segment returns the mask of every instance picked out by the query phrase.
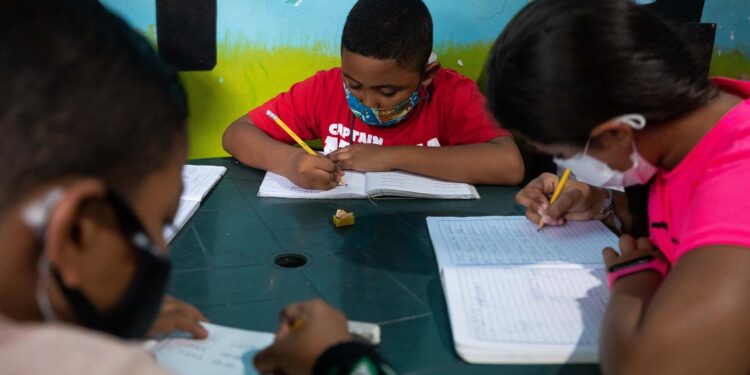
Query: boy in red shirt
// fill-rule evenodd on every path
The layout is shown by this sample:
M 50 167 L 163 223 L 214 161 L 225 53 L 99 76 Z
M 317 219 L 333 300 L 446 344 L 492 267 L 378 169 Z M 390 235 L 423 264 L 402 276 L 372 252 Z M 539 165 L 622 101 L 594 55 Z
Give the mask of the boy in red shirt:
M 246 165 L 282 174 L 300 187 L 325 190 L 334 188 L 343 174 L 340 170 L 375 171 L 401 170 L 446 180 L 483 184 L 518 184 L 523 176 L 523 163 L 519 152 L 509 133 L 498 125 L 485 108 L 485 99 L 474 82 L 454 71 L 442 68 L 432 54 L 432 18 L 422 0 L 359 0 L 347 18 L 342 37 L 341 67 L 318 73 L 242 116 L 228 127 L 223 136 L 224 149 Z M 327 157 L 312 156 L 291 145 L 295 142 L 266 115 L 267 110 L 274 112 L 304 140 L 321 139 Z

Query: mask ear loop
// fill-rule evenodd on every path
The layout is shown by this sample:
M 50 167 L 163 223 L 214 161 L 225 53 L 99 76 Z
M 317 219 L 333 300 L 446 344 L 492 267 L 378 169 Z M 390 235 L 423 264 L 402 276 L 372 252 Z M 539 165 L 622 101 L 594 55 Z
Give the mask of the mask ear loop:
M 617 118 L 617 121 L 627 125 L 635 130 L 640 130 L 645 128 L 647 122 L 644 116 L 640 114 L 627 114 Z M 588 138 L 587 142 L 583 152 L 581 155 L 585 155 L 589 147 L 592 138 Z
M 589 148 L 592 138 L 588 138 L 588 139 L 585 146 L 583 152 L 579 155 L 583 156 L 586 155 L 587 152 Z
M 620 122 L 625 124 L 635 130 L 642 130 L 646 125 L 646 120 L 644 116 L 640 114 L 627 114 L 619 117 L 618 119 Z M 630 157 L 633 163 L 633 167 L 637 167 L 639 164 L 638 158 L 634 158 Z M 632 148 L 634 153 L 637 153 L 637 149 L 635 144 L 635 140 L 633 140 Z
M 627 125 L 636 130 L 642 130 L 646 125 L 646 120 L 644 116 L 640 114 L 629 114 L 618 117 L 618 121 Z
M 22 220 L 31 228 L 41 245 L 40 257 L 37 266 L 38 279 L 36 284 L 35 295 L 38 307 L 45 321 L 57 321 L 59 320 L 52 307 L 47 291 L 50 285 L 50 271 L 49 262 L 44 253 L 44 233 L 47 227 L 50 214 L 62 198 L 64 193 L 63 187 L 56 187 L 49 192 L 40 200 L 32 203 L 22 211 Z

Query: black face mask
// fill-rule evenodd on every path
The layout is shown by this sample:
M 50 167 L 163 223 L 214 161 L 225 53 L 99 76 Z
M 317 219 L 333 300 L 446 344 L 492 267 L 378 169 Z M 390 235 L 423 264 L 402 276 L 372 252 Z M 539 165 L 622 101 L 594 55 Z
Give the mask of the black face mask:
M 53 277 L 64 295 L 75 316 L 82 326 L 109 333 L 127 339 L 144 337 L 158 315 L 166 289 L 171 267 L 169 259 L 161 255 L 139 221 L 125 202 L 111 190 L 107 195 L 107 199 L 111 204 L 123 234 L 133 249 L 136 262 L 134 276 L 124 293 L 114 305 L 105 311 L 99 311 L 82 291 L 65 286 L 57 270 L 52 270 Z

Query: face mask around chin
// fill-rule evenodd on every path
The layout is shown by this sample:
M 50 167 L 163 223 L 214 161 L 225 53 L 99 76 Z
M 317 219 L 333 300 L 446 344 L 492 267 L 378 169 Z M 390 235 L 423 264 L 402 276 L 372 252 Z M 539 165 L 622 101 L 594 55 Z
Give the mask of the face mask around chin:
M 36 297 L 40 310 L 47 321 L 59 321 L 51 303 L 48 294 L 51 278 L 57 284 L 74 316 L 79 324 L 88 328 L 108 333 L 123 338 L 143 338 L 158 315 L 165 292 L 171 267 L 168 259 L 160 255 L 158 249 L 149 238 L 139 221 L 121 198 L 111 191 L 106 196 L 112 206 L 124 237 L 132 249 L 136 265 L 133 277 L 125 290 L 114 305 L 101 312 L 81 290 L 67 287 L 63 281 L 57 269 L 51 266 L 45 256 L 41 255 L 38 265 L 39 279 L 37 283 Z M 44 240 L 43 236 L 47 221 L 50 214 L 63 194 L 62 189 L 55 189 L 41 201 L 31 205 L 25 210 L 24 219 L 38 235 L 43 248 Z
M 568 159 L 556 158 L 553 159 L 556 164 L 563 168 L 569 168 L 579 181 L 595 186 L 609 188 L 619 189 L 630 186 L 646 184 L 657 172 L 658 168 L 654 166 L 637 151 L 634 141 L 632 145 L 632 151 L 630 158 L 632 165 L 627 171 L 618 171 L 611 168 L 604 162 L 587 154 L 588 148 L 591 140 L 590 138 L 584 149 L 584 151 Z M 645 118 L 641 115 L 626 115 L 619 118 L 619 120 L 637 130 L 639 130 L 645 127 Z

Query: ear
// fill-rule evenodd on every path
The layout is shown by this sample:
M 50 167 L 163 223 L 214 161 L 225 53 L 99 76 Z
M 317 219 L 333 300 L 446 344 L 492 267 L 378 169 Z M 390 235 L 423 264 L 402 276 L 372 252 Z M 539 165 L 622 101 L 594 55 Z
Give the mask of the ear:
M 439 69 L 442 67 L 439 61 L 434 61 L 426 65 L 424 77 L 422 81 L 422 86 L 426 87 L 430 85 Z
M 45 252 L 51 265 L 59 272 L 63 281 L 68 287 L 75 288 L 80 286 L 82 268 L 84 264 L 82 258 L 87 254 L 96 233 L 102 226 L 85 213 L 85 206 L 93 201 L 102 200 L 106 192 L 106 185 L 100 181 L 86 178 L 75 180 L 66 185 L 64 195 L 52 211 L 48 220 L 45 236 Z
M 599 148 L 620 147 L 631 147 L 632 143 L 633 143 L 634 131 L 631 127 L 616 118 L 598 125 L 591 131 L 590 136 L 591 138 L 596 140 L 596 144 Z

